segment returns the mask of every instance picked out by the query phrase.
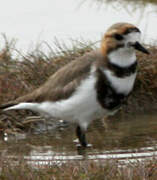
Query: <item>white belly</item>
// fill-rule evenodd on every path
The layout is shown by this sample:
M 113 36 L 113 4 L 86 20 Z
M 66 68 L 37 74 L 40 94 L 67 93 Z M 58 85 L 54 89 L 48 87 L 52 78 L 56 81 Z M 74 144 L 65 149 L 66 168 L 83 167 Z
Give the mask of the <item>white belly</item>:
M 45 111 L 52 116 L 57 117 L 70 121 L 90 121 L 96 118 L 99 118 L 105 114 L 106 112 L 99 104 L 97 101 L 95 86 L 96 78 L 94 75 L 90 75 L 86 80 L 82 81 L 81 85 L 77 88 L 76 92 L 69 98 L 67 100 L 63 100 L 56 102 L 44 102 L 40 105 L 40 109 Z

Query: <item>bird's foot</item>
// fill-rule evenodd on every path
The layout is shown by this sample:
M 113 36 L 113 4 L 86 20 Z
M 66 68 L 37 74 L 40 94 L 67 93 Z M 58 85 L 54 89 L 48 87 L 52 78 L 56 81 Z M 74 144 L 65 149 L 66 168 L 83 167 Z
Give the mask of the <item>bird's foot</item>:
M 74 139 L 73 142 L 76 143 L 77 148 L 78 147 L 89 148 L 93 146 L 92 144 L 88 144 L 88 143 L 84 146 L 81 145 L 78 138 L 76 139 Z

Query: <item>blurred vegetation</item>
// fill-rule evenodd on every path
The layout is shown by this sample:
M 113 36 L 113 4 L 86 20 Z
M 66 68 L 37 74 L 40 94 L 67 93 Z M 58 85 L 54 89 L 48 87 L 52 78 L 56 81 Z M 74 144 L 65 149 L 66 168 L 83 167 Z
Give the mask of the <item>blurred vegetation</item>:
M 157 5 L 157 0 L 92 0 L 94 3 L 94 1 L 100 4 L 114 3 L 125 4 L 133 4 L 137 5 L 144 6 L 148 4 L 150 4 Z M 85 1 L 90 1 L 88 0 L 87 0 Z
M 157 12 L 156 6 L 157 4 L 157 0 L 87 0 L 83 1 L 85 0 L 79 0 L 82 2 L 79 4 L 83 5 L 84 3 L 88 3 L 89 5 L 89 7 L 93 5 L 99 9 L 100 8 L 104 7 L 108 7 L 109 5 L 114 9 L 118 11 L 122 8 L 123 9 L 127 11 L 127 13 L 129 13 L 131 15 L 137 10 L 141 12 L 142 13 L 144 12 L 146 7 L 149 5 L 153 5 L 154 7 L 152 11 Z M 142 19 L 142 15 L 141 13 L 141 17 Z

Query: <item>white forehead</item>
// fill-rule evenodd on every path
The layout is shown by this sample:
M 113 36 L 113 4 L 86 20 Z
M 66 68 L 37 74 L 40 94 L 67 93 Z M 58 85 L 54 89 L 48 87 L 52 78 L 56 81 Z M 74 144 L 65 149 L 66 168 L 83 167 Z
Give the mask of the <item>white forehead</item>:
M 132 33 L 127 33 L 129 34 L 125 35 L 125 40 L 128 42 L 133 42 L 140 41 L 141 35 L 141 33 L 139 32 L 130 32 Z

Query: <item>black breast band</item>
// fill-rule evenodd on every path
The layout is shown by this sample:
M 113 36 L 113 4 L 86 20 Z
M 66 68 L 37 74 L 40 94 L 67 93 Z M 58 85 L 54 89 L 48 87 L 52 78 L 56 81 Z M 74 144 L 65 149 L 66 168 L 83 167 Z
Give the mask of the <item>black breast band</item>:
M 96 88 L 97 95 L 97 99 L 101 106 L 106 109 L 111 110 L 118 109 L 121 105 L 126 103 L 126 101 L 127 97 L 129 96 L 122 93 L 117 93 L 113 88 L 110 83 L 107 79 L 106 77 L 100 69 L 98 69 L 97 72 L 97 77 L 98 77 L 95 88 Z
M 137 65 L 137 61 L 136 60 L 133 64 L 127 67 L 121 67 L 117 65 L 113 64 L 115 63 L 108 62 L 108 64 L 107 64 L 109 69 L 114 72 L 115 76 L 119 77 L 123 77 L 131 75 L 131 74 L 136 72 Z

